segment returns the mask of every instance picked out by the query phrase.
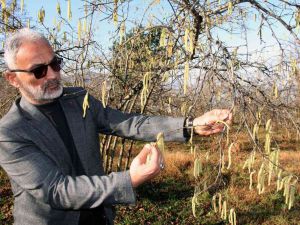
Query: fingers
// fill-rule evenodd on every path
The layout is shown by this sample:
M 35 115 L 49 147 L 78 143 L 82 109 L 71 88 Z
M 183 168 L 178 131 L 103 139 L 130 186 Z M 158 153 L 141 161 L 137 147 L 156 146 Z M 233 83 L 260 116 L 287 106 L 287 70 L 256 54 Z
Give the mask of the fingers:
M 151 155 L 152 150 L 152 146 L 150 144 L 146 144 L 140 152 L 136 157 L 137 158 L 142 162 L 145 163 L 147 159 L 147 157 L 150 153 Z
M 194 119 L 195 133 L 205 136 L 222 132 L 224 129 L 225 123 L 230 126 L 232 123 L 232 114 L 230 110 L 226 109 L 215 109 L 206 113 L 199 117 Z M 223 122 L 218 122 L 218 121 L 222 121 Z
M 161 170 L 160 165 L 163 159 L 162 160 L 162 155 L 160 151 L 154 146 L 156 145 L 151 145 L 147 144 L 138 155 L 133 160 L 130 167 L 130 172 L 131 180 L 133 187 L 136 187 L 141 184 L 148 180 L 149 180 L 156 176 L 160 171 Z M 148 155 L 152 155 L 151 156 L 147 162 L 147 157 Z

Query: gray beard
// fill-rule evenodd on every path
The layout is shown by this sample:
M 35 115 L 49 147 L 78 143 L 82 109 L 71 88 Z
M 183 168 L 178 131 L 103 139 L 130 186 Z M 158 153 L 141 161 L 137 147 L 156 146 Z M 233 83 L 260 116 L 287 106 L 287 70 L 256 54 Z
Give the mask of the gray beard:
M 21 82 L 19 82 L 19 87 L 20 91 L 27 95 L 30 98 L 35 100 L 36 101 L 49 101 L 53 100 L 61 95 L 63 91 L 63 85 L 62 85 L 60 80 L 56 79 L 54 80 L 49 80 L 41 86 L 37 88 L 38 87 L 34 87 L 29 84 L 25 85 Z M 51 85 L 55 85 L 58 86 L 54 89 L 49 89 L 49 86 L 53 86 Z

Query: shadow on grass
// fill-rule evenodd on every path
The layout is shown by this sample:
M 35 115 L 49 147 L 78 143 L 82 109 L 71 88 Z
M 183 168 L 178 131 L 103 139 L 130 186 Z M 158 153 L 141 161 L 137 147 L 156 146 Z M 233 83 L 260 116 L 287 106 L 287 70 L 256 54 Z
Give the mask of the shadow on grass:
M 177 180 L 170 178 L 166 178 L 165 180 L 158 182 L 150 182 L 143 185 L 138 188 L 137 189 L 137 198 L 138 200 L 142 198 L 154 202 L 163 202 L 173 200 L 179 200 L 187 198 L 191 198 L 192 194 L 193 196 L 194 186 L 186 179 Z

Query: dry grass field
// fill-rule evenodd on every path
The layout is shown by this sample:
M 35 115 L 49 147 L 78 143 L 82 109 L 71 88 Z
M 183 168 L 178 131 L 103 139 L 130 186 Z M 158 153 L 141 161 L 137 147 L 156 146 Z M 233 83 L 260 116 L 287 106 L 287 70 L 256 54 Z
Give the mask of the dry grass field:
M 198 199 L 199 204 L 196 208 L 196 212 L 197 218 L 193 217 L 191 199 L 194 193 L 194 189 L 195 185 L 201 185 L 205 181 L 208 185 L 214 181 L 217 169 L 216 165 L 219 159 L 218 154 L 218 137 L 199 139 L 194 142 L 200 145 L 198 153 L 203 159 L 203 167 L 204 171 L 203 175 L 196 181 L 193 175 L 194 156 L 190 152 L 190 148 L 188 144 L 171 143 L 166 143 L 166 150 L 165 157 L 166 167 L 162 173 L 152 181 L 139 187 L 136 191 L 138 203 L 133 206 L 117 206 L 117 211 L 116 224 L 219 224 L 228 224 L 228 220 L 222 220 L 219 213 L 215 213 L 212 208 L 211 200 L 214 193 L 221 193 L 223 198 L 227 200 L 228 209 L 235 208 L 237 216 L 237 224 L 246 224 L 283 225 L 300 224 L 300 199 L 299 195 L 300 191 L 299 185 L 297 186 L 298 190 L 294 207 L 290 210 L 287 209 L 282 195 L 282 191 L 276 193 L 276 180 L 273 178 L 270 186 L 266 186 L 266 190 L 264 194 L 259 195 L 256 188 L 256 174 L 253 178 L 253 189 L 249 191 L 249 175 L 247 170 L 242 168 L 252 148 L 251 144 L 247 140 L 247 135 L 240 135 L 236 142 L 232 155 L 232 165 L 230 170 L 223 174 L 223 179 L 226 179 L 225 185 L 219 186 L 215 186 L 208 191 L 202 193 Z M 283 135 L 279 135 L 273 138 L 281 149 L 280 154 L 280 165 L 293 174 L 300 176 L 300 142 L 292 138 L 288 139 Z M 0 176 L 1 180 L 0 187 L 1 198 L 0 203 L 0 224 L 12 224 L 12 217 L 11 213 L 12 205 L 12 197 L 8 180 L 4 172 L 0 169 Z M 261 157 L 257 154 L 254 169 L 259 169 Z M 139 142 L 135 147 L 135 155 L 143 144 Z

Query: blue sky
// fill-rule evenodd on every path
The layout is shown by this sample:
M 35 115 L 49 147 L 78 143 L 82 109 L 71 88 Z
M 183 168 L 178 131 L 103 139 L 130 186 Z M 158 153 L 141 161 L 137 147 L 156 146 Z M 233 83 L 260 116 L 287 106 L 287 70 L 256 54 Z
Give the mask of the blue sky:
M 61 7 L 62 15 L 63 17 L 67 18 L 67 0 L 42 0 L 38 1 L 34 0 L 24 0 L 25 4 L 25 9 L 31 17 L 37 18 L 37 13 L 43 6 L 46 11 L 45 22 L 46 26 L 53 26 L 53 21 L 56 16 L 57 18 L 56 5 L 58 1 Z M 111 38 L 116 29 L 112 21 L 106 21 L 94 23 L 95 28 L 97 28 L 96 39 L 99 43 L 101 45 L 106 49 L 112 45 L 113 41 Z M 261 48 L 265 46 L 271 46 L 275 44 L 274 40 L 271 36 L 270 32 L 264 31 L 265 38 L 263 39 L 267 42 L 262 45 L 261 44 L 257 35 L 258 31 L 258 26 L 259 16 L 256 23 L 250 18 L 248 25 L 254 30 L 248 34 L 248 44 L 249 50 L 253 50 Z M 130 18 L 126 21 L 131 21 L 135 20 L 141 22 L 143 17 L 143 13 L 147 7 L 153 0 L 133 0 L 130 4 L 130 9 L 131 14 L 127 16 Z M 71 23 L 75 29 L 77 27 L 78 19 L 84 15 L 83 4 L 84 6 L 84 0 L 71 0 L 72 4 L 72 18 Z M 148 11 L 148 15 L 152 14 L 155 20 L 156 16 L 160 18 L 164 15 L 167 15 L 170 9 L 168 6 L 167 1 L 161 0 L 159 5 L 153 8 Z M 213 35 L 218 36 L 224 41 L 225 41 L 231 45 L 239 44 L 242 39 L 239 39 L 238 36 L 234 36 L 225 33 L 221 31 L 219 31 Z M 281 36 L 284 36 L 284 31 L 279 25 L 278 29 L 283 31 Z M 130 24 L 126 22 L 126 29 L 130 28 Z M 102 15 L 98 14 L 97 16 L 98 20 Z M 144 18 L 144 22 L 146 22 Z
M 35 19 L 37 18 L 38 11 L 43 7 L 46 11 L 45 16 L 45 25 L 52 27 L 54 18 L 57 18 L 56 6 L 58 1 L 60 3 L 62 15 L 65 18 L 67 18 L 67 0 L 59 0 L 55 1 L 47 0 L 42 0 L 38 1 L 34 0 L 24 0 L 25 8 L 29 16 Z M 98 22 L 94 21 L 94 27 L 97 28 L 96 40 L 106 48 L 112 45 L 113 41 L 111 38 L 116 29 L 112 21 L 107 22 L 107 20 L 103 22 Z M 143 17 L 143 13 L 148 5 L 153 0 L 135 0 L 130 3 L 130 8 L 133 13 L 132 15 L 128 15 L 129 20 L 126 24 L 126 30 L 133 26 L 130 22 L 137 19 L 141 21 Z M 70 22 L 74 28 L 77 28 L 78 19 L 84 15 L 84 0 L 71 0 L 72 10 L 72 19 Z M 148 14 L 159 14 L 166 13 L 166 5 L 162 0 L 159 6 L 149 10 Z M 104 16 L 99 13 L 98 12 L 97 19 L 99 19 Z

